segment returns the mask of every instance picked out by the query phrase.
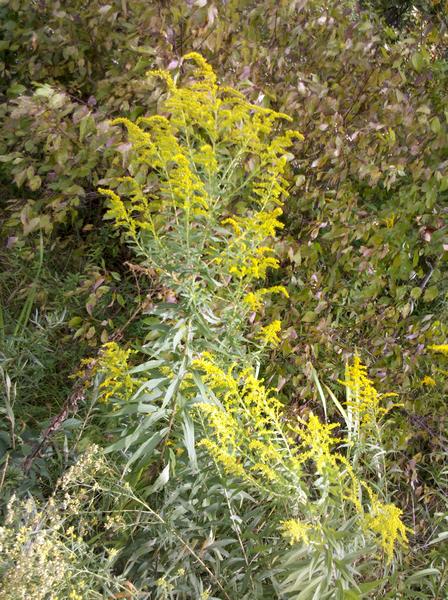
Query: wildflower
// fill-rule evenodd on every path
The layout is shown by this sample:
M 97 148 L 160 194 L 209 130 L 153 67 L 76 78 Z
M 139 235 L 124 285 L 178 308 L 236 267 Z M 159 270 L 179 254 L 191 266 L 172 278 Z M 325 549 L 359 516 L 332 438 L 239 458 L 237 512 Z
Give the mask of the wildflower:
M 394 407 L 402 406 L 402 404 L 395 403 L 385 409 L 381 404 L 382 399 L 389 397 L 396 397 L 397 393 L 388 393 L 382 394 L 378 393 L 374 386 L 372 381 L 367 377 L 367 368 L 361 362 L 358 356 L 354 356 L 353 365 L 347 365 L 346 370 L 346 380 L 341 382 L 349 391 L 347 405 L 351 410 L 354 416 L 356 427 L 361 427 L 365 429 L 369 429 Z
M 197 406 L 207 418 L 208 425 L 212 428 L 219 443 L 223 448 L 235 447 L 236 443 L 236 433 L 234 419 L 231 413 L 223 410 L 219 407 L 215 405 L 203 403 L 197 404 Z
M 448 356 L 448 344 L 443 344 L 439 345 L 430 345 L 429 344 L 428 349 L 438 353 L 441 353 Z
M 164 70 L 151 70 L 146 73 L 147 78 L 148 77 L 156 77 L 160 78 L 165 81 L 166 84 L 170 92 L 175 92 L 176 88 L 174 81 L 171 76 L 169 72 Z
M 229 394 L 236 393 L 238 388 L 238 384 L 232 374 L 235 364 L 233 364 L 225 371 L 217 365 L 213 355 L 208 352 L 204 352 L 201 357 L 196 358 L 192 363 L 193 368 L 203 371 L 204 375 L 203 376 L 204 381 L 212 390 L 220 388 L 227 390 Z
M 250 467 L 253 472 L 261 474 L 266 479 L 271 482 L 276 482 L 279 480 L 279 476 L 278 472 L 269 465 L 265 463 L 258 462 Z
M 234 454 L 211 440 L 205 439 L 200 442 L 199 445 L 205 448 L 214 460 L 223 467 L 224 471 L 228 474 L 242 478 L 246 478 L 246 472 L 243 466 Z
M 156 585 L 161 589 L 167 592 L 171 592 L 174 588 L 173 584 L 167 581 L 165 577 L 161 577 L 156 581 Z
M 202 358 L 202 368 L 205 372 L 203 382 L 217 392 L 223 406 L 202 403 L 198 405 L 211 432 L 210 437 L 203 440 L 201 444 L 226 473 L 242 478 L 251 484 L 262 487 L 275 482 L 278 495 L 284 493 L 286 489 L 293 492 L 296 498 L 303 500 L 300 479 L 303 460 L 299 453 L 279 443 L 279 439 L 287 440 L 281 421 L 282 405 L 269 389 L 256 377 L 251 368 L 244 368 L 237 372 L 233 364 L 227 371 L 217 366 L 213 357 L 209 354 L 207 358 Z
M 110 398 L 127 400 L 130 397 L 136 388 L 137 382 L 129 373 L 129 366 L 128 362 L 131 351 L 130 349 L 125 350 L 119 347 L 116 342 L 109 342 L 103 345 L 98 366 L 98 372 L 104 374 L 104 379 L 100 385 L 100 397 L 103 402 L 107 402 Z
M 275 286 L 268 288 L 262 288 L 254 292 L 249 292 L 242 300 L 254 311 L 260 310 L 262 308 L 263 304 L 262 300 L 265 295 L 272 294 L 283 294 L 286 298 L 290 298 L 288 292 L 284 286 Z
M 323 473 L 328 467 L 335 468 L 340 455 L 332 452 L 332 447 L 344 440 L 333 435 L 333 430 L 338 427 L 338 423 L 327 424 L 320 421 L 318 417 L 311 412 L 307 420 L 299 419 L 302 428 L 297 429 L 291 426 L 291 429 L 300 435 L 302 446 L 307 449 L 305 456 L 315 462 L 318 473 Z
M 230 217 L 225 219 L 220 223 L 223 225 L 229 224 L 233 227 L 235 234 L 240 235 L 242 231 L 240 226 L 236 220 L 235 218 L 230 218 Z
M 398 507 L 393 504 L 382 504 L 373 493 L 367 488 L 370 497 L 371 505 L 370 513 L 365 518 L 365 527 L 380 537 L 380 544 L 390 564 L 393 557 L 394 548 L 396 544 L 406 546 L 408 542 L 407 532 L 413 531 L 404 525 L 401 519 L 402 511 Z
M 272 344 L 273 346 L 277 346 L 281 340 L 279 333 L 281 330 L 281 320 L 275 320 L 268 325 L 262 328 L 257 337 L 263 340 L 264 344 Z
M 281 522 L 284 537 L 288 539 L 291 544 L 303 543 L 308 546 L 310 542 L 309 534 L 312 529 L 311 525 L 297 519 L 292 519 Z
M 434 378 L 428 375 L 426 375 L 422 378 L 421 382 L 421 386 L 422 385 L 433 387 L 436 385 L 436 382 Z
M 111 190 L 100 188 L 98 188 L 99 193 L 107 197 L 109 202 L 109 208 L 103 217 L 106 219 L 113 219 L 116 228 L 122 227 L 129 231 L 129 232 L 134 239 L 136 235 L 136 227 L 129 214 L 121 198 L 116 193 Z

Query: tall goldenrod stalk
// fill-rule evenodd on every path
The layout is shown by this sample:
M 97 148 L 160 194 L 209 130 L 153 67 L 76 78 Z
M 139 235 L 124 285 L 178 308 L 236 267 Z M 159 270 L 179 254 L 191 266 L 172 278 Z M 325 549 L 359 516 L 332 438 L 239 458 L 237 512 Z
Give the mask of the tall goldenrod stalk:
M 219 85 L 209 64 L 196 52 L 184 56 L 184 63 L 193 62 L 193 70 L 187 70 L 183 86 L 165 70 L 148 73 L 163 80 L 168 91 L 159 116 L 140 117 L 135 123 L 122 117 L 113 123 L 125 126 L 133 151 L 128 176 L 110 183 L 116 189 L 101 189 L 108 202 L 107 218 L 120 228 L 146 266 L 153 268 L 176 301 L 169 307 L 154 308 L 152 323 L 164 327 L 165 334 L 151 338 L 150 361 L 126 373 L 120 386 L 113 367 L 108 374 L 107 360 L 128 360 L 114 347 L 104 349 L 102 396 L 124 406 L 126 393 L 137 399 L 148 394 L 160 409 L 159 429 L 138 438 L 145 422 L 136 414 L 131 436 L 128 431 L 117 447 L 129 448 L 128 439 L 139 439 L 151 449 L 180 444 L 178 431 L 182 427 L 189 460 L 197 469 L 197 451 L 204 462 L 208 455 L 224 480 L 233 479 L 278 512 L 278 531 L 290 542 L 321 550 L 327 547 L 331 529 L 325 524 L 330 520 L 354 523 L 359 540 L 374 537 L 390 562 L 397 546 L 408 540 L 399 507 L 381 501 L 368 482 L 363 481 L 341 448 L 350 444 L 352 432 L 337 431 L 339 425 L 323 423 L 312 413 L 305 419 L 289 418 L 276 394 L 256 374 L 256 362 L 267 347 L 281 344 L 281 320 L 262 323 L 264 300 L 271 294 L 289 295 L 283 286 L 260 287 L 269 270 L 280 267 L 273 245 L 288 192 L 285 175 L 294 141 L 302 139 L 300 132 L 281 129 L 281 124 L 291 120 L 288 116 L 247 102 L 238 91 Z M 353 391 L 348 405 L 354 429 L 367 432 L 387 411 L 358 357 L 346 374 L 346 386 Z M 174 466 L 167 464 L 152 489 L 161 489 Z M 129 462 L 141 461 L 143 451 L 138 449 Z M 195 444 L 191 433 L 194 425 L 201 440 Z M 129 427 L 131 409 L 122 409 Z M 141 382 L 134 392 L 134 373 Z M 161 464 L 168 459 L 161 451 Z M 152 388 L 149 379 L 157 382 Z

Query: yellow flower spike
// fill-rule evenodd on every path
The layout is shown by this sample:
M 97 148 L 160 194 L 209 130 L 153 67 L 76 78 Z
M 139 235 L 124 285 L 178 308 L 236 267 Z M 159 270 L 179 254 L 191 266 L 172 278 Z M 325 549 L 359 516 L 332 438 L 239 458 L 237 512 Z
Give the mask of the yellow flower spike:
M 126 118 L 120 117 L 111 121 L 111 125 L 117 125 L 121 124 L 125 126 L 128 132 L 129 138 L 132 142 L 138 146 L 140 144 L 151 144 L 151 139 L 148 133 L 141 129 L 139 126 Z
M 184 61 L 192 60 L 196 63 L 198 67 L 197 71 L 199 75 L 203 77 L 212 87 L 215 87 L 216 81 L 216 75 L 213 70 L 211 66 L 199 53 L 195 52 L 191 52 L 183 56 Z
M 123 202 L 119 196 L 113 191 L 108 189 L 98 188 L 98 192 L 108 198 L 109 207 L 104 216 L 105 219 L 114 219 L 114 226 L 118 228 L 121 227 L 129 232 L 132 238 L 136 238 L 136 224 L 130 215 Z
M 199 151 L 195 153 L 195 163 L 196 163 L 204 168 L 209 178 L 215 176 L 218 170 L 218 162 L 216 156 L 212 147 L 210 144 L 205 144 L 200 147 Z
M 436 386 L 436 382 L 434 378 L 428 375 L 426 375 L 422 378 L 421 383 L 421 385 L 433 387 Z
M 227 451 L 227 450 L 211 440 L 203 439 L 198 445 L 204 447 L 213 459 L 222 466 L 226 474 L 244 478 L 246 478 L 246 471 L 235 455 Z
M 355 425 L 361 429 L 368 430 L 393 408 L 402 406 L 402 403 L 394 403 L 387 408 L 381 405 L 381 401 L 385 398 L 398 396 L 398 394 L 392 392 L 383 394 L 378 393 L 374 386 L 372 381 L 368 378 L 367 369 L 361 362 L 359 356 L 355 355 L 352 365 L 347 365 L 346 370 L 346 376 L 345 380 L 340 382 L 350 390 L 350 398 L 347 403 L 353 414 Z
M 263 305 L 263 303 L 260 295 L 256 295 L 258 293 L 250 292 L 243 297 L 243 302 L 247 304 L 250 308 L 253 311 L 257 311 L 261 309 Z
M 146 72 L 146 77 L 157 77 L 164 80 L 170 92 L 172 93 L 176 90 L 176 86 L 174 81 L 171 75 L 168 71 L 162 70 L 150 70 Z
M 295 428 L 290 424 L 291 430 L 298 434 L 301 439 L 301 446 L 308 449 L 307 457 L 315 462 L 318 473 L 323 474 L 326 469 L 336 469 L 338 466 L 338 462 L 344 463 L 343 458 L 340 454 L 333 452 L 332 447 L 345 440 L 334 436 L 333 430 L 338 427 L 338 423 L 329 424 L 321 422 L 318 417 L 311 412 L 307 420 L 297 419 L 302 428 Z
M 283 294 L 285 298 L 289 298 L 289 294 L 287 290 L 284 286 L 275 286 L 268 288 L 262 288 L 254 292 L 249 292 L 242 300 L 254 311 L 260 310 L 263 305 L 263 296 L 270 294 Z
M 220 223 L 223 225 L 230 224 L 237 235 L 240 235 L 242 232 L 241 228 L 237 222 L 235 218 L 226 218 Z
M 281 328 L 281 320 L 274 320 L 273 322 L 266 326 L 261 329 L 257 336 L 259 338 L 266 344 L 270 344 L 276 347 L 280 343 L 281 339 L 279 335 Z
M 448 356 L 448 344 L 442 344 L 440 345 L 431 345 L 427 346 L 428 349 L 434 351 L 434 352 L 443 354 Z
M 170 121 L 166 117 L 159 115 L 153 115 L 149 117 L 138 117 L 136 121 L 137 125 L 143 124 L 152 128 L 165 128 L 165 130 L 170 128 Z
M 138 383 L 129 373 L 129 367 L 128 360 L 132 351 L 123 349 L 115 342 L 108 342 L 102 346 L 97 368 L 97 372 L 104 374 L 104 379 L 99 387 L 100 391 L 100 401 L 107 402 L 112 398 L 116 400 L 128 400 L 137 388 Z
M 392 561 L 394 549 L 397 545 L 406 547 L 408 543 L 407 533 L 413 531 L 404 525 L 401 519 L 402 514 L 402 510 L 393 504 L 385 504 L 379 501 L 375 495 L 367 488 L 370 498 L 371 506 L 370 513 L 365 516 L 364 521 L 364 526 L 380 538 L 380 544 L 386 556 L 388 564 Z
M 288 540 L 291 545 L 301 543 L 308 545 L 310 544 L 310 533 L 313 529 L 312 525 L 304 522 L 297 519 L 291 519 L 281 522 L 282 528 L 282 533 L 284 537 Z

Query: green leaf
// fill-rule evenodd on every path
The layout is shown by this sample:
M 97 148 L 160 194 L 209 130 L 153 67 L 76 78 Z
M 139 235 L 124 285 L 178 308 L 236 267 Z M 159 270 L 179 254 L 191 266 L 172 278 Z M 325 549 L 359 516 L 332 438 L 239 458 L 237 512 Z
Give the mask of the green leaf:
M 311 311 L 306 311 L 302 317 L 301 320 L 305 323 L 309 323 L 314 322 L 317 316 L 315 312 Z
M 7 93 L 7 95 L 11 97 L 19 96 L 25 92 L 26 92 L 26 87 L 21 84 L 17 82 L 15 82 L 8 88 Z
M 149 459 L 151 458 L 154 450 L 164 437 L 168 430 L 167 428 L 164 428 L 159 431 L 157 431 L 139 446 L 137 450 L 133 453 L 131 457 L 126 464 L 125 471 L 127 471 L 132 464 L 144 455 Z
M 42 184 L 42 179 L 38 176 L 40 175 L 34 175 L 28 182 L 28 186 L 30 190 L 34 192 L 39 189 Z
M 413 287 L 410 294 L 412 299 L 416 300 L 420 297 L 422 293 L 422 289 L 419 287 Z
M 412 65 L 417 72 L 421 72 L 425 65 L 425 61 L 423 56 L 420 52 L 416 52 L 411 56 L 411 61 Z
M 415 583 L 425 579 L 430 576 L 440 576 L 441 574 L 439 570 L 435 568 L 429 568 L 421 570 L 414 573 L 406 579 L 406 584 Z
M 436 299 L 439 293 L 437 286 L 432 286 L 428 288 L 427 288 L 424 294 L 423 299 L 424 302 L 431 302 Z
M 153 485 L 148 488 L 146 493 L 151 494 L 161 489 L 168 483 L 170 476 L 170 463 L 168 462 L 157 478 Z

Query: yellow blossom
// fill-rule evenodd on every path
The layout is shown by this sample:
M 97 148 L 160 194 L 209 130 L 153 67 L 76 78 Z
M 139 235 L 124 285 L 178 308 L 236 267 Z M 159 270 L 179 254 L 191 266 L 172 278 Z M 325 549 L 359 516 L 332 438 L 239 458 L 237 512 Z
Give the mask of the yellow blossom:
M 254 292 L 247 293 L 243 300 L 254 311 L 260 310 L 263 305 L 263 296 L 270 294 L 283 294 L 286 298 L 290 298 L 287 289 L 283 286 L 274 286 L 269 288 L 262 288 Z
M 306 503 L 309 484 L 304 485 L 303 476 L 305 462 L 313 463 L 320 487 L 328 485 L 325 492 L 337 495 L 337 502 L 349 501 L 363 523 L 364 527 L 376 535 L 389 561 L 396 545 L 406 543 L 406 528 L 402 523 L 400 509 L 391 504 L 382 504 L 368 485 L 357 477 L 348 459 L 336 449 L 338 445 L 347 443 L 346 439 L 334 435 L 339 423 L 325 423 L 312 413 L 305 419 L 292 420 L 285 418 L 281 403 L 264 385 L 262 380 L 257 379 L 250 368 L 237 369 L 234 364 L 226 369 L 219 366 L 214 355 L 205 354 L 194 362 L 195 367 L 202 371 L 204 383 L 215 392 L 222 405 L 203 403 L 197 406 L 203 417 L 203 421 L 210 432 L 200 443 L 226 474 L 241 478 L 248 484 L 283 498 L 287 495 L 300 503 Z M 283 522 L 283 535 L 292 543 L 301 543 L 321 542 L 316 527 L 296 519 L 290 519 Z M 367 515 L 360 493 L 363 486 L 368 492 L 370 507 Z
M 305 545 L 309 545 L 310 541 L 309 533 L 313 529 L 311 525 L 297 519 L 289 519 L 291 520 L 282 521 L 281 523 L 283 531 L 283 536 L 289 540 L 290 544 L 304 543 Z
M 345 380 L 341 382 L 348 390 L 348 395 L 347 406 L 352 412 L 356 429 L 360 427 L 365 429 L 369 429 L 394 407 L 402 406 L 402 404 L 394 403 L 388 407 L 381 406 L 381 401 L 385 398 L 392 397 L 396 397 L 397 393 L 388 393 L 382 394 L 378 393 L 374 386 L 372 381 L 368 378 L 367 369 L 361 362 L 359 356 L 355 355 L 352 366 L 347 364 Z
M 428 375 L 425 375 L 422 379 L 420 384 L 432 387 L 436 386 L 436 382 L 434 378 Z
M 236 455 L 212 441 L 207 439 L 205 439 L 200 442 L 200 446 L 204 447 L 216 462 L 219 463 L 227 474 L 243 478 L 246 478 L 246 472 L 243 466 L 239 461 Z
M 132 176 L 118 179 L 119 191 L 99 190 L 107 197 L 108 207 L 106 218 L 113 219 L 116 226 L 124 229 L 135 243 L 140 244 L 143 238 L 146 247 L 152 241 L 156 242 L 156 249 L 171 256 L 173 247 L 189 255 L 191 250 L 190 236 L 203 242 L 194 245 L 203 252 L 203 260 L 218 266 L 224 278 L 230 275 L 240 281 L 243 289 L 248 281 L 265 278 L 268 269 L 277 269 L 280 263 L 274 254 L 272 239 L 283 225 L 280 219 L 283 203 L 288 194 L 288 183 L 284 176 L 292 145 L 304 137 L 298 132 L 290 129 L 278 135 L 278 120 L 291 121 L 289 116 L 248 102 L 242 93 L 217 83 L 217 78 L 212 68 L 200 54 L 192 52 L 183 57 L 184 74 L 179 85 L 168 71 L 149 71 L 148 75 L 163 79 L 168 89 L 162 107 L 165 116 L 158 115 L 138 117 L 135 122 L 125 118 L 114 119 L 111 124 L 124 126 L 132 146 Z M 260 307 L 261 292 L 256 298 L 248 296 L 246 303 Z M 240 168 L 249 161 L 252 166 L 249 174 Z M 238 199 L 238 208 L 235 212 L 234 199 Z M 145 181 L 144 172 L 149 173 Z
M 448 356 L 448 344 L 442 344 L 438 345 L 430 345 L 427 347 L 428 349 L 438 353 L 441 353 Z
M 263 340 L 264 344 L 270 344 L 276 347 L 280 343 L 281 339 L 279 335 L 281 328 L 281 320 L 275 320 L 268 325 L 263 327 L 262 328 L 257 337 Z
M 116 342 L 109 342 L 104 344 L 101 350 L 97 370 L 105 376 L 100 386 L 100 398 L 102 402 L 107 402 L 110 398 L 127 400 L 137 388 L 137 382 L 129 373 L 129 366 L 128 362 L 131 351 L 120 348 Z
M 157 587 L 169 593 L 174 589 L 174 585 L 170 582 L 169 583 L 165 577 L 160 577 L 156 582 Z
M 406 527 L 401 520 L 402 510 L 393 504 L 384 504 L 378 500 L 376 496 L 367 488 L 370 497 L 371 507 L 369 514 L 365 516 L 364 526 L 375 534 L 380 537 L 380 544 L 387 558 L 388 563 L 392 561 L 394 548 L 397 545 L 406 546 L 408 542 L 407 533 L 413 531 Z

